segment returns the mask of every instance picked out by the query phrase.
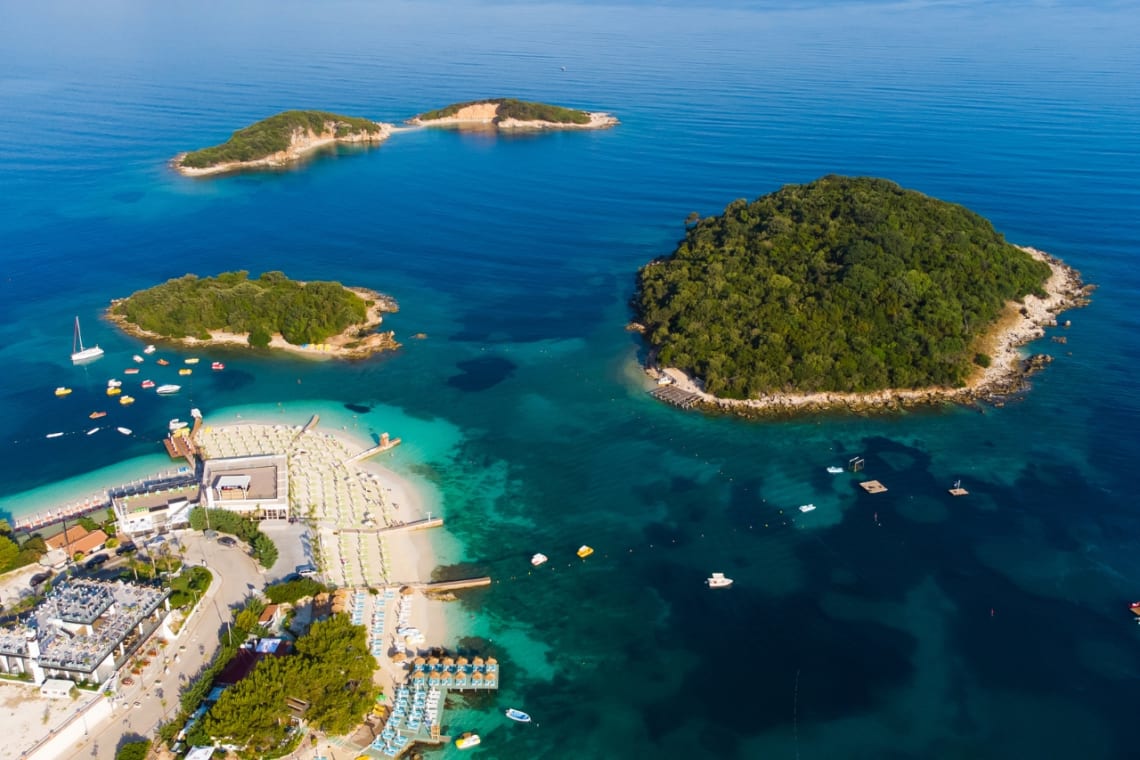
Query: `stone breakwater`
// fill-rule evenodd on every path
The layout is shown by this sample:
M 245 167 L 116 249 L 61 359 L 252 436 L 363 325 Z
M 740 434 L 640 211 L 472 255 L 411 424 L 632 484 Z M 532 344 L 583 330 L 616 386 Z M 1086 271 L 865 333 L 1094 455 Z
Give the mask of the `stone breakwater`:
M 228 162 L 202 168 L 186 167 L 181 164 L 187 152 L 179 153 L 172 161 L 173 168 L 185 176 L 198 177 L 252 169 L 268 169 L 284 167 L 298 161 L 308 154 L 323 147 L 341 143 L 357 143 L 378 144 L 388 139 L 392 133 L 393 125 L 376 121 L 379 130 L 375 132 L 361 132 L 344 136 L 337 136 L 335 124 L 327 122 L 323 131 L 317 132 L 310 129 L 293 129 L 289 147 L 285 149 L 256 160 Z
M 1056 315 L 1063 311 L 1086 306 L 1095 287 L 1083 283 L 1079 272 L 1056 258 L 1036 249 L 1023 247 L 1026 252 L 1049 265 L 1053 272 L 1043 287 L 1045 296 L 1027 295 L 1021 304 L 1010 302 L 989 333 L 979 342 L 991 357 L 990 366 L 979 369 L 962 387 L 934 387 L 915 389 L 888 389 L 864 393 L 825 392 L 805 393 L 769 393 L 750 399 L 724 399 L 705 392 L 701 381 L 676 368 L 660 367 L 655 364 L 655 353 L 651 355 L 645 371 L 653 378 L 668 377 L 681 389 L 698 395 L 700 400 L 694 409 L 753 417 L 781 416 L 830 411 L 861 413 L 896 410 L 912 407 L 989 402 L 999 403 L 1026 390 L 1029 376 L 1043 369 L 1054 359 L 1047 354 L 1036 354 L 1023 359 L 1019 348 L 1044 336 L 1046 328 L 1057 325 Z M 643 325 L 632 323 L 626 329 L 644 333 Z

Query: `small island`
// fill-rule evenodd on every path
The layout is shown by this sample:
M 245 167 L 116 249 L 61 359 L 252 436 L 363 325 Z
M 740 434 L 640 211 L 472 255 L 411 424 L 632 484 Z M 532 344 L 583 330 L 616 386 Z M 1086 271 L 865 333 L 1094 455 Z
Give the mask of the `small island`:
M 399 347 L 392 332 L 376 332 L 384 313 L 398 311 L 394 300 L 368 289 L 347 287 L 337 282 L 289 280 L 282 272 L 267 272 L 252 280 L 247 271 L 236 271 L 203 278 L 189 274 L 111 302 L 106 318 L 128 334 L 148 340 L 166 340 L 187 345 L 226 344 L 281 349 L 312 356 L 359 358 Z
M 580 129 L 601 129 L 615 126 L 619 121 L 609 113 L 591 112 L 552 105 L 507 98 L 499 98 L 458 103 L 436 110 L 422 113 L 407 122 L 419 126 L 469 127 L 486 128 L 504 131 L 522 131 Z
M 386 140 L 392 132 L 392 125 L 320 111 L 304 110 L 290 110 L 275 115 L 237 131 L 224 143 L 195 151 L 179 154 L 172 162 L 176 170 L 187 176 L 201 176 L 253 169 L 272 169 L 286 166 L 321 148 L 340 143 L 376 144 Z
M 1022 362 L 1018 347 L 1042 335 L 1060 310 L 1086 304 L 1089 292 L 1076 271 L 1042 252 L 1009 244 L 987 220 L 961 206 L 940 201 L 879 178 L 828 176 L 804 185 L 790 185 L 754 201 L 734 200 L 720 216 L 701 219 L 691 215 L 686 235 L 672 254 L 640 269 L 631 328 L 643 333 L 650 350 L 647 370 L 662 383 L 674 382 L 702 406 L 749 414 L 836 408 L 855 410 L 991 398 L 1021 390 L 1026 373 L 1046 363 L 1045 357 Z

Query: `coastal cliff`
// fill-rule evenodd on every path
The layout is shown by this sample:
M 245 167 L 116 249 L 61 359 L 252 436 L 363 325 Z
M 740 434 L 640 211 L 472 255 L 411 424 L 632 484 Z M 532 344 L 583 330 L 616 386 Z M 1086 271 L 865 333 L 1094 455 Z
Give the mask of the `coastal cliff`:
M 616 117 L 604 112 L 590 112 L 545 104 L 507 99 L 492 99 L 456 104 L 411 118 L 408 123 L 416 126 L 471 127 L 511 131 L 579 130 L 592 130 L 609 128 L 619 123 Z
M 378 144 L 389 138 L 393 125 L 318 111 L 287 111 L 256 123 L 234 133 L 225 143 L 196 151 L 177 154 L 171 165 L 184 176 L 205 176 L 245 170 L 280 168 L 296 162 L 317 149 L 339 143 Z

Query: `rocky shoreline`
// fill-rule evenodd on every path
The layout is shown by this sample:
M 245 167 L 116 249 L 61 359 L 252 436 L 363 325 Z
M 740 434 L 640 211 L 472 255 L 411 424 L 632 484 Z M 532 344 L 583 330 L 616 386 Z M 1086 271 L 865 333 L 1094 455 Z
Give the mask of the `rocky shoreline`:
M 402 345 L 394 338 L 394 331 L 374 332 L 383 323 L 383 313 L 396 313 L 399 305 L 393 298 L 365 288 L 347 287 L 345 288 L 371 303 L 364 322 L 348 326 L 345 330 L 321 344 L 305 346 L 288 343 L 280 333 L 273 333 L 268 348 L 316 358 L 363 359 L 380 352 L 398 349 Z M 209 340 L 192 337 L 173 338 L 146 330 L 114 313 L 114 306 L 125 299 L 114 299 L 103 315 L 105 319 L 128 335 L 152 342 L 159 342 L 191 347 L 225 346 L 249 348 L 249 333 L 233 333 L 219 330 L 211 331 Z
M 977 371 L 963 387 L 934 387 L 915 389 L 892 389 L 863 393 L 824 392 L 810 393 L 771 393 L 752 399 L 724 399 L 705 392 L 700 381 L 679 369 L 656 366 L 652 352 L 645 368 L 646 373 L 654 380 L 665 377 L 680 389 L 695 395 L 698 399 L 693 409 L 752 417 L 788 416 L 801 414 L 838 411 L 859 414 L 952 404 L 992 403 L 998 405 L 1027 390 L 1029 377 L 1049 364 L 1054 358 L 1046 354 L 1036 354 L 1023 358 L 1019 348 L 1044 336 L 1046 327 L 1056 326 L 1058 313 L 1087 305 L 1095 286 L 1084 284 L 1078 271 L 1056 258 L 1036 249 L 1021 246 L 1026 252 L 1049 265 L 1054 272 L 1044 285 L 1045 297 L 1026 296 L 1021 304 L 1010 302 L 990 333 L 982 337 L 979 343 L 991 357 L 990 365 Z M 645 329 L 635 322 L 628 329 L 641 332 Z
M 289 148 L 272 154 L 263 158 L 250 161 L 227 162 L 201 168 L 187 167 L 181 164 L 188 152 L 180 153 L 172 159 L 171 166 L 183 176 L 198 177 L 255 169 L 272 169 L 281 168 L 297 162 L 309 154 L 321 148 L 340 143 L 359 143 L 378 144 L 388 139 L 393 130 L 393 125 L 376 121 L 381 130 L 373 133 L 364 132 L 338 137 L 333 129 L 317 133 L 311 130 L 294 130 Z

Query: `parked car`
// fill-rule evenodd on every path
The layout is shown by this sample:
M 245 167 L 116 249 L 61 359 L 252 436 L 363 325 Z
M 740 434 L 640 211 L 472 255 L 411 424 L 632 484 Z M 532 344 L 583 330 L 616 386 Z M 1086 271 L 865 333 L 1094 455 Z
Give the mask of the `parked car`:
M 33 588 L 51 579 L 53 573 L 44 571 L 36 574 L 29 580 L 29 586 Z
M 137 546 L 133 543 L 125 543 L 116 548 L 115 552 L 117 556 L 121 556 L 132 553 L 137 551 Z
M 224 546 L 231 547 L 236 546 L 236 541 L 233 537 L 229 536 L 223 536 L 218 539 L 218 543 Z
M 109 555 L 105 554 L 99 554 L 89 559 L 85 564 L 86 569 L 95 569 L 99 567 L 110 559 Z

